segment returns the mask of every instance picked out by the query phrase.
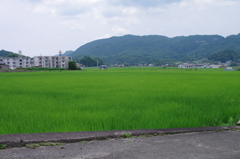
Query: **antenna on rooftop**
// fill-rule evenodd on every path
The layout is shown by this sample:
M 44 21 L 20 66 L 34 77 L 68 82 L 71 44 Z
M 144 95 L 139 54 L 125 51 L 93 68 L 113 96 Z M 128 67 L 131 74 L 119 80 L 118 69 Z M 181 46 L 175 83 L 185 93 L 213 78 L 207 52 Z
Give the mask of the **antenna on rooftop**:
M 62 56 L 62 51 L 60 49 L 59 54 L 59 56 Z
M 21 58 L 22 57 L 22 53 L 20 49 L 18 52 L 18 57 Z

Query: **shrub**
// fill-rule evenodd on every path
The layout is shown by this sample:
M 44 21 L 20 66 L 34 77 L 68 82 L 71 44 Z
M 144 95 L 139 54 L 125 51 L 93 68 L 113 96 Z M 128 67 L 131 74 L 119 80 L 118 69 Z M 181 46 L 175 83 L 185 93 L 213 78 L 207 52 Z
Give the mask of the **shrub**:
M 238 68 L 237 66 L 237 71 L 240 71 L 240 65 Z
M 83 70 L 79 67 L 78 66 L 76 70 Z
M 68 65 L 69 70 L 76 70 L 77 69 L 76 62 L 74 61 L 70 61 L 69 60 Z
M 26 70 L 39 71 L 44 71 L 51 70 L 49 71 L 54 70 L 65 70 L 65 68 L 50 68 L 36 67 L 28 67 L 30 68 L 26 68 Z

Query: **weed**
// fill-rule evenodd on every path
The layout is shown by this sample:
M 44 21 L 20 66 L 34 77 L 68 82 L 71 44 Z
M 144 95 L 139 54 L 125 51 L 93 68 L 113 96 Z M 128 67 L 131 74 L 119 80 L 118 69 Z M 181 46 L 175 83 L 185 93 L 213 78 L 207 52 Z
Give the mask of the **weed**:
M 110 140 L 107 138 L 99 138 L 101 139 L 97 139 L 100 140 Z
M 0 149 L 4 149 L 6 146 L 5 144 L 0 144 Z
M 59 143 L 51 142 L 47 142 L 43 143 L 39 143 L 40 146 L 52 146 L 63 145 L 63 143 Z
M 123 134 L 123 137 L 126 138 L 130 138 L 131 136 L 131 134 L 128 134 L 127 133 Z
M 234 119 L 235 118 L 230 117 L 227 122 L 228 123 L 221 123 L 221 126 L 231 126 L 236 125 L 236 123 Z
M 60 143 L 48 142 L 44 142 L 42 143 L 31 143 L 25 145 L 27 146 L 25 147 L 34 149 L 41 146 L 51 146 L 64 145 L 64 143 Z
M 26 144 L 26 147 L 29 148 L 34 149 L 38 147 L 40 147 L 40 145 L 36 143 L 29 143 L 31 144 Z

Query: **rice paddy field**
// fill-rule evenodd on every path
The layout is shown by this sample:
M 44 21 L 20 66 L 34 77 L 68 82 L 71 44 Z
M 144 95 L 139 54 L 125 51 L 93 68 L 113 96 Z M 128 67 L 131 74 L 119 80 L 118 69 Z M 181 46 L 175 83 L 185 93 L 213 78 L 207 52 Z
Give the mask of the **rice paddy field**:
M 106 70 L 100 70 L 96 68 L 88 68 L 81 71 L 63 71 L 41 72 L 22 72 L 0 73 L 0 134 L 31 133 L 58 132 L 90 131 L 113 130 L 146 129 L 176 128 L 191 127 L 202 127 L 213 126 L 234 125 L 240 118 L 240 71 L 223 71 L 220 69 L 206 69 L 198 70 L 172 69 L 150 68 L 134 68 L 110 68 Z

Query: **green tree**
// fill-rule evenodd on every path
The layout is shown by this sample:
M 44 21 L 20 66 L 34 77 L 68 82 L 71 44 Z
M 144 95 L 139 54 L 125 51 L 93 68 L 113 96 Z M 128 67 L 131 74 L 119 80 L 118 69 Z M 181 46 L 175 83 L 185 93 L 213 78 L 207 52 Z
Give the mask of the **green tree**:
M 240 65 L 238 68 L 237 66 L 237 71 L 240 71 Z
M 18 57 L 18 54 L 13 53 L 11 53 L 7 55 L 9 56 L 7 57 Z
M 208 57 L 208 59 L 214 61 L 218 61 L 225 62 L 229 60 L 236 61 L 237 57 L 238 57 L 238 53 L 237 53 L 233 50 L 226 50 L 222 51 L 219 52 L 215 53 L 214 53 Z
M 230 66 L 238 66 L 237 63 L 233 62 L 232 63 L 231 61 Z
M 97 66 L 97 58 L 92 58 L 88 56 L 84 56 L 81 60 L 80 58 L 80 63 L 88 67 Z M 104 64 L 102 60 L 98 58 L 98 65 L 100 65 Z
M 68 64 L 68 69 L 71 70 L 76 70 L 77 69 L 76 62 L 74 61 L 69 61 Z
M 92 59 L 97 62 L 95 63 L 99 65 L 97 66 L 102 65 L 104 64 L 102 60 L 102 59 L 95 57 Z

